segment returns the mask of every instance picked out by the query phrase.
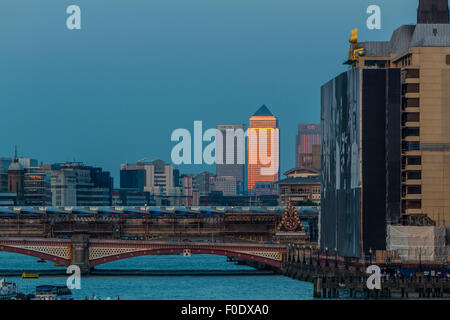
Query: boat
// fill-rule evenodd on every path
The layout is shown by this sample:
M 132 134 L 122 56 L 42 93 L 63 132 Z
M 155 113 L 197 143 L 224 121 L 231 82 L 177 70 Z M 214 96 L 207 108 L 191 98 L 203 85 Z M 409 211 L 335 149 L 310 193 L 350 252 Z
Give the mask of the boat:
M 60 264 L 59 264 L 55 262 L 54 265 L 54 266 L 59 267 L 65 266 Z
M 5 282 L 5 280 L 4 279 L 0 279 L 0 300 L 14 300 L 16 297 L 18 293 L 17 291 L 17 287 L 15 283 Z
M 25 273 L 25 271 L 22 275 L 22 278 L 25 279 L 34 279 L 39 278 L 39 274 L 35 273 Z
M 44 285 L 40 285 L 42 286 L 37 286 L 35 290 L 35 298 L 32 300 L 73 300 L 72 293 L 70 289 L 66 286 Z
M 46 260 L 45 259 L 41 259 L 36 262 L 38 263 L 46 263 Z

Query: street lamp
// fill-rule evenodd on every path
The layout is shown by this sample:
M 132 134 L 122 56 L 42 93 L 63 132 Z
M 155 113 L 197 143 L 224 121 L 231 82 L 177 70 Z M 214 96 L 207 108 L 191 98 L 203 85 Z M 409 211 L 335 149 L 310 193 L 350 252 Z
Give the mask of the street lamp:
M 310 265 L 312 265 L 312 246 L 309 246 L 310 252 Z
M 305 246 L 302 247 L 303 251 L 303 263 L 305 266 L 306 262 L 305 251 Z
M 338 265 L 338 258 L 337 251 L 337 247 L 334 248 L 335 252 L 335 266 L 337 269 Z
M 370 258 L 370 265 L 372 265 L 372 250 L 371 247 L 369 250 L 370 256 L 369 260 Z
M 325 248 L 326 256 L 326 267 L 328 267 L 328 247 Z

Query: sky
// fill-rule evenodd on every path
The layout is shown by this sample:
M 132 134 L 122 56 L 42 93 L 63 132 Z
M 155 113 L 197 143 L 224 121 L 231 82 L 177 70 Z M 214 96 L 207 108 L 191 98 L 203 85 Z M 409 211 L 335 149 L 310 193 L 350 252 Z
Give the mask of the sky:
M 170 160 L 171 149 L 177 144 L 169 139 L 176 128 L 185 128 L 192 132 L 194 120 L 203 120 L 203 129 L 213 128 L 219 123 L 248 123 L 249 117 L 264 103 L 280 121 L 280 173 L 295 166 L 295 139 L 298 123 L 320 123 L 320 86 L 348 68 L 342 64 L 348 55 L 350 31 L 358 27 L 360 41 L 375 40 L 389 40 L 394 29 L 401 25 L 416 23 L 417 0 L 130 0 L 0 0 L 0 156 L 12 157 L 17 143 L 20 156 L 34 158 L 45 163 L 79 161 L 111 171 L 117 185 L 121 163 L 133 163 L 142 158 Z M 66 8 L 73 3 L 81 7 L 81 30 L 68 30 L 66 26 Z M 366 26 L 368 5 L 380 5 L 382 19 L 381 30 L 369 30 Z M 183 174 L 207 170 L 215 173 L 215 166 L 197 165 L 179 167 Z

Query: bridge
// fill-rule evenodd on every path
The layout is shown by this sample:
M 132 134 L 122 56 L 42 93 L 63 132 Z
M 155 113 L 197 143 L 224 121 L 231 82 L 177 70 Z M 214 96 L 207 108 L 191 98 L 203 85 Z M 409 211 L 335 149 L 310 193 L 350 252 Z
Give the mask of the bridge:
M 225 256 L 232 259 L 248 261 L 253 265 L 281 269 L 283 257 L 286 253 L 286 246 L 282 243 L 295 242 L 307 242 L 317 236 L 317 225 L 318 209 L 314 207 L 288 207 L 260 207 L 256 208 L 244 207 L 121 207 L 72 207 L 68 208 L 42 207 L 38 208 L 24 207 L 1 207 L 0 212 L 0 251 L 4 251 L 27 255 L 51 261 L 66 266 L 74 264 L 80 266 L 84 273 L 101 264 L 117 260 L 147 255 L 186 254 L 211 254 Z
M 75 234 L 88 234 L 91 238 L 133 240 L 178 239 L 203 239 L 218 240 L 237 239 L 255 241 L 273 241 L 281 221 L 284 211 L 284 207 L 179 207 L 71 207 L 67 208 L 45 207 L 36 208 L 28 207 L 0 207 L 0 236 L 13 237 L 69 238 Z M 298 216 L 305 227 L 305 235 L 313 241 L 317 240 L 318 230 L 317 226 L 318 214 L 318 207 L 297 207 Z
M 69 239 L 39 238 L 0 238 L 0 251 L 22 254 L 54 262 L 65 266 L 74 265 L 79 265 L 83 273 L 88 273 L 93 267 L 113 261 L 130 258 L 149 255 L 206 254 L 219 255 L 237 259 L 250 261 L 277 269 L 281 269 L 283 256 L 287 251 L 286 245 L 278 244 L 238 243 L 175 241 L 154 241 L 112 240 L 90 239 L 85 235 L 76 235 Z

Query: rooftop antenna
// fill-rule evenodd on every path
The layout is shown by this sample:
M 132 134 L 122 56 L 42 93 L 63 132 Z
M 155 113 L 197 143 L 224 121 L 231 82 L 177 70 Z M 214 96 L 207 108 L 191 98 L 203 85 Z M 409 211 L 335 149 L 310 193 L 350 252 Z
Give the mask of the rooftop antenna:
M 14 163 L 17 163 L 18 162 L 17 151 L 17 145 L 15 145 L 15 150 L 14 159 Z

